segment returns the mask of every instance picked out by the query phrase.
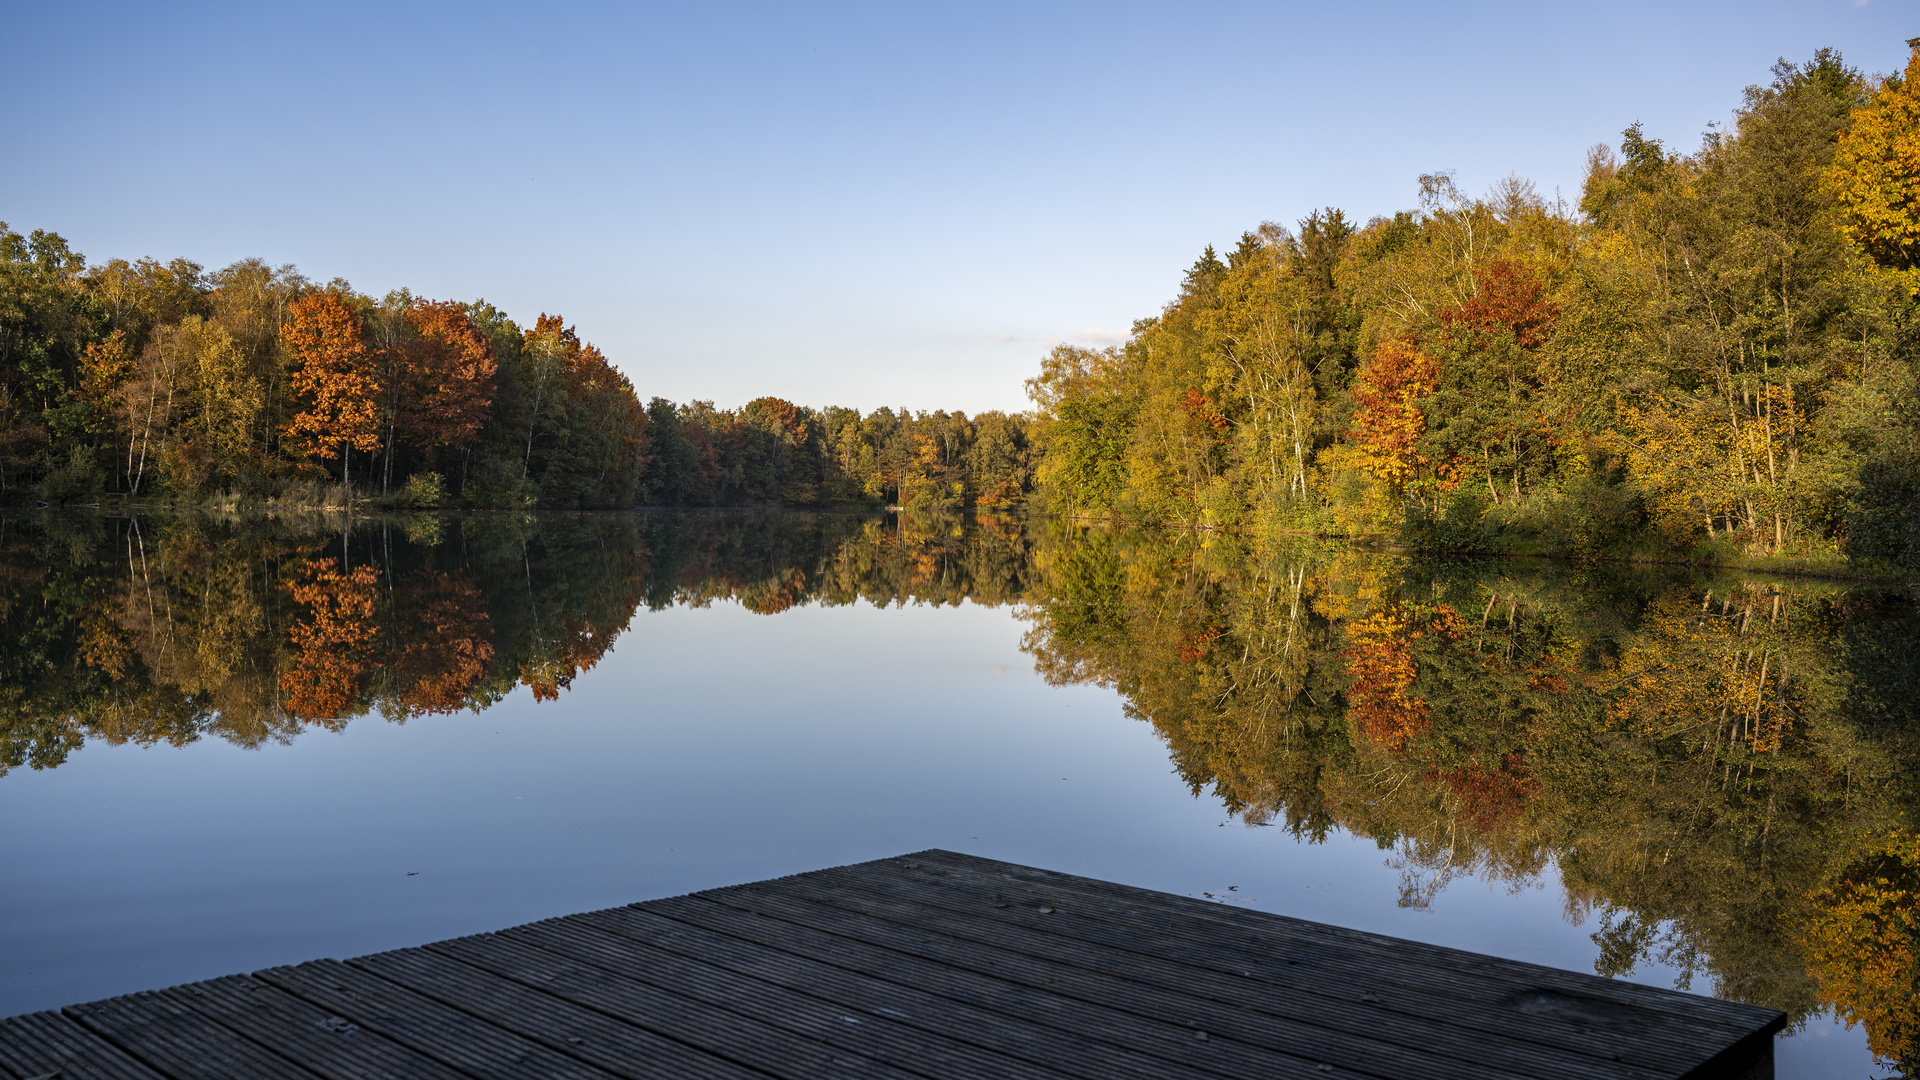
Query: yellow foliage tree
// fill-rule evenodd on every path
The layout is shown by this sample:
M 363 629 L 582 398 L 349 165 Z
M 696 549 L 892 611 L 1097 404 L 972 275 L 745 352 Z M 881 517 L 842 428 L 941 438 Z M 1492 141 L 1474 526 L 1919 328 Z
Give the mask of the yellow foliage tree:
M 1841 210 L 1840 231 L 1884 272 L 1895 278 L 1910 295 L 1920 295 L 1920 47 L 1916 47 L 1903 77 L 1888 79 L 1865 107 L 1853 111 L 1850 128 L 1840 135 L 1832 163 L 1822 174 L 1822 187 Z

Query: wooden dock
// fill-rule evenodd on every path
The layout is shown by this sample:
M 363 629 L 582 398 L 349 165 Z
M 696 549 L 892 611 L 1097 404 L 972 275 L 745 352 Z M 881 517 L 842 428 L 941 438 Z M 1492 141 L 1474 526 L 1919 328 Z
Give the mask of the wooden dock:
M 1772 1038 L 1785 1022 L 1776 1011 L 1525 964 L 939 850 L 579 915 L 340 962 L 326 959 L 0 1020 L 0 1070 L 15 1080 L 156 1080 L 160 1078 L 678 1078 L 870 1078 L 874 1080 L 1109 1080 L 1113 1078 L 1592 1078 L 1772 1077 Z

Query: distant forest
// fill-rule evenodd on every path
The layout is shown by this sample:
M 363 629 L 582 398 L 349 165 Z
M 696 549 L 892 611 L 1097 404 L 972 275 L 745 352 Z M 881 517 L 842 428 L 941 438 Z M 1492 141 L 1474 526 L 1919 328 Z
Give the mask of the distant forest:
M 1009 506 L 1024 500 L 1033 475 L 1024 416 L 803 407 L 765 396 L 736 409 L 639 399 L 630 381 L 560 316 L 543 314 L 525 328 L 487 302 L 426 301 L 404 289 L 370 298 L 339 279 L 320 286 L 293 269 L 250 258 L 213 272 L 187 259 L 89 262 L 54 232 L 20 234 L 0 223 L 0 498 L 76 504 L 115 501 L 233 505 L 329 506 L 360 499 L 425 506 L 496 508 L 620 508 L 638 505 L 830 504 L 885 501 L 936 509 Z
M 1617 147 L 1595 146 L 1575 204 L 1514 176 L 1473 197 L 1444 172 L 1420 177 L 1420 208 L 1357 224 L 1334 208 L 1246 233 L 1223 257 L 1209 246 L 1161 313 L 1138 321 L 1122 347 L 1056 347 L 1027 387 L 1036 408 L 1020 415 L 808 408 L 767 396 L 735 409 L 640 399 L 626 377 L 558 315 L 522 327 L 490 304 L 422 300 L 403 290 L 376 299 L 252 259 L 212 272 L 187 260 L 89 263 L 54 233 L 0 231 L 0 496 L 77 504 L 104 500 L 322 506 L 349 496 L 458 507 L 895 503 L 933 509 L 1013 508 L 1197 529 L 1288 529 L 1394 538 L 1426 549 L 1536 550 L 1578 555 L 1654 550 L 1920 564 L 1920 50 L 1903 75 L 1867 76 L 1827 49 L 1800 65 L 1782 61 L 1692 153 L 1668 148 L 1632 124 Z

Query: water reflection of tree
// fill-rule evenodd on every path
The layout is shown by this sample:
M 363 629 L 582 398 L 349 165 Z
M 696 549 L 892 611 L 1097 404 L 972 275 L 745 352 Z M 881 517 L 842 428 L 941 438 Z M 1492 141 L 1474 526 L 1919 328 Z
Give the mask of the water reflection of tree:
M 1572 920 L 1597 916 L 1598 969 L 1617 975 L 1658 960 L 1724 994 L 1809 1015 L 1824 1004 L 1870 1024 L 1881 1054 L 1912 1058 L 1914 993 L 1911 945 L 1859 947 L 1858 942 L 1912 941 L 1915 896 L 1864 871 L 1861 852 L 1882 850 L 1913 801 L 1912 676 L 1916 621 L 1906 602 L 1882 607 L 1837 589 L 1489 565 L 1454 568 L 1310 547 L 1250 553 L 1227 541 L 1053 528 L 1038 546 L 1026 646 L 1046 679 L 1117 687 L 1130 713 L 1153 724 L 1194 793 L 1213 792 L 1240 818 L 1318 840 L 1336 827 L 1377 840 L 1403 873 L 1401 903 L 1423 907 L 1461 874 L 1526 888 L 1557 866 Z
M 1024 595 L 1030 560 L 1025 532 L 1016 521 L 906 515 L 882 519 L 764 512 L 511 517 L 493 516 L 344 522 L 339 519 L 183 516 L 128 518 L 33 515 L 0 519 L 0 767 L 57 765 L 87 740 L 179 745 L 212 735 L 246 747 L 291 739 L 309 725 L 336 728 L 375 711 L 392 720 L 486 708 L 522 685 L 539 701 L 556 700 L 611 649 L 638 609 L 734 601 L 759 614 L 776 614 L 804 604 L 1009 603 Z
M 0 525 L 0 655 L 9 669 L 0 690 L 0 767 L 56 765 L 89 737 L 113 742 L 180 744 L 215 735 L 242 746 L 288 740 L 309 724 L 338 728 L 352 718 L 375 711 L 396 719 L 486 707 L 521 683 L 549 696 L 592 664 L 626 626 L 644 588 L 645 542 L 631 524 L 456 522 L 437 530 L 403 529 L 397 538 L 382 522 L 333 533 L 340 523 L 322 521 L 44 518 Z M 410 543 L 408 531 L 434 542 Z
M 395 591 L 393 605 L 401 625 L 397 647 L 386 667 L 395 689 L 386 715 L 397 720 L 427 714 L 448 714 L 475 704 L 474 691 L 487 674 L 495 653 L 491 638 L 491 622 L 482 593 L 465 572 L 422 569 Z

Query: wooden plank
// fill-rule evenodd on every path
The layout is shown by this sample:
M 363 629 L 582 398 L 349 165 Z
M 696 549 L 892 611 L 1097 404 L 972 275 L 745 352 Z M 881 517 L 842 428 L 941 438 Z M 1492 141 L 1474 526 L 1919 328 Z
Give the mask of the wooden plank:
M 1393 1010 L 1392 999 L 1356 991 L 1344 1001 L 1277 989 L 1271 985 L 1161 962 L 1155 958 L 1056 938 L 1042 931 L 838 890 L 813 890 L 807 880 L 783 882 L 778 894 L 752 886 L 701 895 L 708 898 L 912 953 L 1054 993 L 1148 1017 L 1184 1017 L 1216 1034 L 1270 1050 L 1322 1060 L 1365 1060 L 1401 1073 L 1443 1069 L 1488 1076 L 1559 1077 L 1576 1080 L 1624 1076 L 1671 1077 L 1671 1070 L 1610 1061 L 1601 1063 L 1536 1046 L 1485 1040 L 1434 1018 Z M 1072 916 L 1043 917 L 1029 907 L 1028 914 L 1049 920 L 1048 930 L 1067 924 Z
M 328 1080 L 462 1080 L 460 1073 L 344 1018 L 259 980 L 244 976 L 174 987 L 159 994 L 201 1014 Z
M 1616 980 L 1256 911 L 1231 908 L 1191 898 L 936 849 L 908 856 L 822 871 L 823 882 L 849 871 L 890 867 L 933 882 L 943 870 L 988 889 L 1006 889 L 1012 883 L 1024 883 L 1047 895 L 1073 895 L 1076 904 L 1128 925 L 1149 944 L 1163 941 L 1169 932 L 1179 942 L 1194 940 L 1196 926 L 1223 936 L 1235 947 L 1295 948 L 1315 944 L 1376 962 L 1383 971 L 1415 971 L 1423 983 L 1437 977 L 1466 974 L 1491 984 L 1542 985 L 1667 1014 L 1673 1022 L 1715 1032 L 1744 1033 L 1772 1025 L 1775 1032 L 1784 1026 L 1785 1014 L 1764 1007 Z
M 501 977 L 538 986 L 546 992 L 644 1029 L 651 1030 L 745 1067 L 792 1080 L 849 1073 L 878 1080 L 914 1080 L 912 1075 L 837 1045 L 798 1036 L 733 1010 L 717 1008 L 497 934 L 476 936 L 430 946 L 432 950 Z M 734 1007 L 759 1012 L 757 1001 L 736 1002 Z
M 996 919 L 1042 921 L 1054 935 L 1102 937 L 1187 965 L 1239 972 L 1289 987 L 1324 973 L 1336 989 L 1342 978 L 1397 988 L 1403 1003 L 1489 1035 L 1570 1046 L 1599 1039 L 1599 1053 L 1610 1053 L 1623 1042 L 1636 1047 L 1687 1047 L 1695 1060 L 1702 1045 L 1727 1045 L 1758 1029 L 1770 1035 L 1786 1023 L 1785 1014 L 1759 1007 L 1490 957 L 1248 911 L 1099 882 L 1108 892 L 1127 890 L 1119 902 L 1090 890 L 1073 895 L 1054 881 L 1036 894 L 1019 895 L 1008 874 L 980 874 L 964 867 L 956 874 L 907 891 L 917 899 L 989 913 Z M 1059 902 L 1081 919 L 1043 920 L 1028 901 L 1037 896 Z M 1177 914 L 1138 916 L 1140 895 L 1154 901 L 1182 901 Z M 1610 1030 L 1631 1030 L 1629 1040 L 1604 1040 Z M 992 909 L 995 896 L 1015 897 L 1006 909 Z M 890 888 L 886 881 L 864 878 L 864 888 Z M 878 863 L 842 871 L 887 871 Z M 1456 957 L 1451 970 L 1433 960 Z M 902 867 L 902 874 L 924 874 L 925 870 Z M 853 885 L 835 872 L 835 884 Z
M 348 964 L 473 1015 L 510 1032 L 615 1075 L 636 1080 L 667 1080 L 684 1077 L 705 1080 L 764 1080 L 764 1075 L 516 982 L 508 981 L 426 949 L 406 949 L 349 960 Z
M 815 959 L 666 918 L 642 905 L 572 917 L 570 921 L 588 923 L 606 932 L 648 942 L 654 946 L 833 1001 L 857 1015 L 881 1016 L 918 1029 L 1014 1055 L 1064 1075 L 1099 1080 L 1117 1076 L 1162 1077 L 1169 1073 L 1165 1063 L 1086 1038 L 1077 1032 L 1048 1028 L 1021 1017 L 1003 1015 L 930 993 L 917 986 L 886 981 Z
M 17 1016 L 0 1022 L 0 1067 L 20 1079 L 56 1076 L 61 1080 L 159 1080 L 159 1075 L 105 1040 L 57 1012 L 50 1011 Z
M 256 1080 L 260 1077 L 314 1078 L 314 1074 L 234 1033 L 222 1025 L 155 991 L 64 1008 L 64 1014 L 105 1038 L 162 1074 L 198 1080 Z
M 1223 970 L 1248 967 L 1247 957 L 1277 952 L 1296 964 L 1252 965 L 1251 976 L 1279 980 L 1342 972 L 1356 980 L 1394 980 L 1410 1003 L 1442 1008 L 1458 1024 L 1496 1034 L 1572 1045 L 1598 1037 L 1600 1055 L 1629 1048 L 1671 1048 L 1684 1060 L 1700 1060 L 1700 1048 L 1726 1045 L 1756 1031 L 1770 1035 L 1784 1027 L 1785 1015 L 1775 1010 L 1384 937 L 1101 882 L 1071 900 L 1056 880 L 1042 894 L 1072 905 L 1074 912 L 1093 916 L 1091 926 L 1107 918 L 1125 941 L 1184 963 L 1209 964 Z M 979 901 L 1007 889 L 1010 874 L 977 875 Z M 1171 917 L 1127 918 L 1141 900 L 1178 909 Z M 949 879 L 937 883 L 940 895 L 959 888 Z M 940 852 L 966 866 L 982 860 Z M 1106 894 L 1122 896 L 1117 905 Z M 1024 904 L 1009 907 L 1019 915 Z
M 1362 1064 L 1349 1069 L 1343 1060 L 1321 1061 L 1265 1051 L 1219 1037 L 1203 1027 L 1180 1020 L 1162 1020 L 1056 994 L 1051 987 L 1022 985 L 962 966 L 936 963 L 899 949 L 729 907 L 699 895 L 645 904 L 646 910 L 746 940 L 755 940 L 905 986 L 912 986 L 989 1011 L 1022 1018 L 1060 1032 L 1073 1032 L 1159 1061 L 1168 1075 L 1315 1077 L 1326 1075 L 1387 1076 Z M 914 940 L 909 932 L 898 939 L 911 949 Z
M 607 1080 L 609 1074 L 432 999 L 414 993 L 377 976 L 331 959 L 260 971 L 255 976 L 373 1031 L 403 1044 L 479 1080 Z
M 1044 916 L 1031 896 L 996 909 L 995 893 L 932 889 L 914 881 L 876 880 L 866 877 L 821 884 L 813 876 L 710 892 L 705 897 L 752 896 L 740 903 L 765 908 L 773 895 L 848 912 L 850 927 L 875 918 L 894 925 L 936 930 L 957 938 L 1147 984 L 1177 995 L 1197 995 L 1221 1004 L 1344 1032 L 1354 1038 L 1385 1040 L 1448 1058 L 1543 1075 L 1614 1076 L 1624 1064 L 1649 1076 L 1672 1076 L 1674 1055 L 1700 1061 L 1698 1040 L 1690 1031 L 1661 1037 L 1641 1011 L 1615 1007 L 1611 1035 L 1585 1012 L 1569 1019 L 1540 1008 L 1524 1015 L 1508 1006 L 1475 1010 L 1471 995 L 1439 994 L 1434 985 L 1413 986 L 1382 978 L 1379 964 L 1362 970 L 1352 981 L 1315 979 L 1324 963 L 1277 961 L 1278 977 L 1252 978 L 1264 960 L 1244 949 L 1222 951 L 1221 959 L 1242 969 L 1228 972 L 1184 962 L 1202 948 L 1195 943 L 1161 947 L 1180 960 L 1128 949 L 1155 947 L 1138 932 L 1108 932 L 1084 919 L 1077 904 Z M 1094 1000 L 1118 1001 L 1101 983 L 1074 992 Z M 1637 1041 L 1630 1053 L 1621 1044 L 1630 1032 Z M 962 946 L 949 962 L 966 963 Z
M 888 1015 L 848 1007 L 827 997 L 729 971 L 705 961 L 654 948 L 649 942 L 600 930 L 583 916 L 549 921 L 502 932 L 499 936 L 594 966 L 626 978 L 676 992 L 712 1008 L 739 1010 L 800 1037 L 868 1057 L 909 1073 L 948 1080 L 1059 1080 L 1061 1072 L 904 1024 Z

